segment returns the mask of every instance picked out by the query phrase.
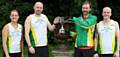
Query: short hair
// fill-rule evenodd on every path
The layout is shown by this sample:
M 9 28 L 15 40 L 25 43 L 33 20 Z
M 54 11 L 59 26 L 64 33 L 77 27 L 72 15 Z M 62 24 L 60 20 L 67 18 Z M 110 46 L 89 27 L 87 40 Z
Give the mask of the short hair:
M 112 13 L 112 8 L 110 7 L 104 7 L 103 10 L 107 8 L 108 10 L 109 8 Z
M 84 1 L 82 5 L 86 4 L 90 4 L 89 5 L 91 9 L 91 3 L 87 0 L 85 1 Z
M 37 1 L 36 3 L 35 1 L 34 8 L 37 3 L 41 3 L 43 6 L 43 3 L 39 1 Z

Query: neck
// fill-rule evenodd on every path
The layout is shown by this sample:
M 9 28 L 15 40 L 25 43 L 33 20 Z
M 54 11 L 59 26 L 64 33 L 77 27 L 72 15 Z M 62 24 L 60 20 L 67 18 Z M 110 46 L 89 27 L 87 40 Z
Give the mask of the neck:
M 86 19 L 87 18 L 89 14 L 83 14 L 83 16 L 82 16 L 85 21 Z
M 15 28 L 17 28 L 18 24 L 17 22 L 11 22 L 12 26 Z
M 40 16 L 42 14 L 38 14 L 34 13 L 35 16 Z
M 110 20 L 110 18 L 108 19 L 103 19 L 104 24 L 109 24 Z
M 110 20 L 110 18 L 106 19 L 103 19 L 104 22 L 109 22 Z

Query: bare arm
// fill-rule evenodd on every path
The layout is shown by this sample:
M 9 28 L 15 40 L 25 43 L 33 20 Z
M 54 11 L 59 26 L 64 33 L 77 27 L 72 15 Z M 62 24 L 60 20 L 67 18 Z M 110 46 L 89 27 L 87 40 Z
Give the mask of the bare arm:
M 52 31 L 55 29 L 55 23 L 56 25 L 59 21 L 59 18 L 61 17 L 56 17 L 54 20 L 53 24 L 51 26 L 51 24 L 47 18 L 47 22 L 48 28 L 51 32 Z
M 21 47 L 22 53 L 22 57 L 24 57 L 24 46 L 23 42 L 24 44 L 24 39 L 22 37 L 21 42 Z
M 55 25 L 53 24 L 52 26 L 51 23 L 49 21 L 47 22 L 48 28 L 51 32 L 52 31 L 55 29 Z
M 8 30 L 8 26 L 7 25 L 3 28 L 2 33 L 2 43 L 4 52 L 6 56 L 9 55 L 7 49 L 7 45 L 6 47 L 7 40 Z
M 98 23 L 96 27 L 95 38 L 94 42 L 95 44 L 95 49 L 93 50 L 97 51 L 97 47 L 98 41 Z
M 25 39 L 27 43 L 28 47 L 31 47 L 30 36 L 29 38 L 30 26 L 30 16 L 28 16 L 25 22 L 25 26 L 24 24 L 25 28 Z
M 22 33 L 20 45 L 21 45 L 22 55 L 22 57 L 24 57 L 24 41 L 23 34 L 23 30 L 22 28 Z
M 98 42 L 98 28 L 97 30 L 98 27 L 96 27 L 95 37 L 94 42 L 94 52 L 95 50 L 94 55 L 93 57 L 99 57 L 98 54 L 97 48 Z M 98 24 L 96 25 L 98 26 Z
M 114 54 L 114 57 L 119 57 L 119 43 L 120 39 L 119 41 L 120 36 L 118 35 L 120 35 L 119 26 L 117 22 L 115 22 L 115 27 L 117 39 L 117 46 L 116 50 Z
M 98 34 L 96 32 L 95 41 L 94 39 L 95 45 L 95 49 L 93 50 L 97 51 L 97 47 L 98 41 Z
M 116 21 L 116 29 L 117 41 L 117 52 L 119 49 L 119 47 L 120 35 L 119 25 Z

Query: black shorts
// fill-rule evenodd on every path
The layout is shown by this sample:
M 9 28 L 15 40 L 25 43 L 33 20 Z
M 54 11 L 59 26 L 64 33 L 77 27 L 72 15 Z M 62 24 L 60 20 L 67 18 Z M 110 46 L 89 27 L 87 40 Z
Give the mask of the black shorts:
M 75 52 L 74 57 L 93 57 L 94 51 L 94 49 L 90 49 L 84 50 L 77 48 L 75 48 Z
M 21 52 L 19 53 L 9 53 L 9 56 L 12 57 L 21 57 Z M 3 57 L 6 57 L 4 53 Z
M 113 57 L 113 54 L 99 54 L 99 57 Z
M 28 56 L 31 57 L 49 57 L 48 48 L 48 46 L 44 46 L 42 47 L 35 47 L 35 54 L 28 53 Z

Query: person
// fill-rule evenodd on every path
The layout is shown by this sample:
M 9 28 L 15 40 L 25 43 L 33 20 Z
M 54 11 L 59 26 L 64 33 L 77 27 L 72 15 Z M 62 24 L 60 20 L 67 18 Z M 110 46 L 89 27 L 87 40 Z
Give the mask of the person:
M 76 33 L 77 35 L 75 41 L 75 52 L 74 57 L 93 57 L 94 51 L 94 37 L 93 37 L 95 29 L 95 26 L 97 19 L 98 18 L 90 13 L 91 9 L 91 5 L 89 1 L 85 1 L 82 6 L 82 15 L 79 17 L 73 17 L 72 20 L 75 24 L 75 28 L 76 32 L 77 33 L 73 32 L 68 33 L 72 36 L 70 37 L 75 37 Z
M 10 14 L 10 18 L 11 22 L 5 25 L 2 31 L 2 43 L 4 55 L 2 56 L 7 57 L 21 57 L 22 56 L 23 57 L 23 42 L 22 38 L 23 40 L 22 35 L 22 29 L 23 31 L 22 24 L 21 26 L 18 22 L 19 18 L 19 14 L 17 10 L 12 10 Z
M 59 21 L 59 17 L 56 17 L 54 20 L 53 24 L 52 26 L 48 19 L 46 15 L 41 13 L 43 12 L 43 3 L 41 2 L 36 2 L 34 6 L 34 13 L 30 15 L 26 18 L 25 25 L 25 38 L 28 46 L 29 52 L 29 57 L 49 57 L 48 48 L 47 33 L 47 28 L 51 31 L 53 31 L 55 28 L 55 23 L 56 25 Z
M 102 12 L 103 20 L 98 23 L 97 25 L 97 29 L 96 38 L 95 37 L 96 40 L 95 49 L 98 53 L 95 54 L 94 57 L 98 57 L 99 54 L 99 57 L 119 57 L 119 40 L 120 36 L 118 35 L 120 35 L 118 22 L 113 20 L 110 18 L 112 14 L 112 11 L 110 7 L 104 7 Z

